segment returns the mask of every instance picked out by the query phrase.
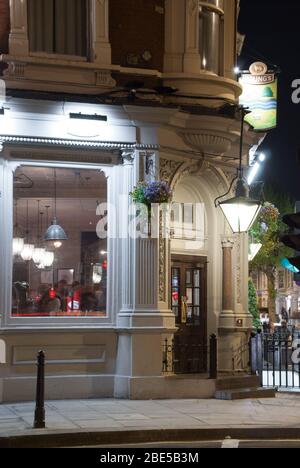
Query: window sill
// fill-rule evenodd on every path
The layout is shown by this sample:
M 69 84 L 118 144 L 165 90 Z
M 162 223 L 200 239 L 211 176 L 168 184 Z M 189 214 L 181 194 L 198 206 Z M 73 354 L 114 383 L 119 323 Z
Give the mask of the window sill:
M 26 325 L 7 325 L 0 329 L 0 337 L 6 334 L 25 333 L 27 332 L 32 333 L 71 333 L 82 333 L 80 332 L 89 333 L 110 333 L 116 331 L 115 325 L 111 324 L 101 325 L 97 325 L 93 324 L 81 325 L 77 324 L 76 326 L 66 324 L 57 326 L 50 324 L 44 326 L 40 324 L 35 326 L 31 324 Z
M 36 54 L 38 55 L 32 54 L 21 56 L 5 54 L 0 55 L 0 62 L 9 63 L 16 63 L 34 65 L 38 65 L 74 68 L 79 68 L 91 70 L 103 70 L 122 73 L 130 75 L 140 74 L 138 75 L 162 77 L 162 73 L 155 69 L 151 69 L 124 67 L 120 65 L 110 64 L 105 63 L 88 61 L 86 58 L 69 56 L 63 56 L 47 54 L 45 55 Z
M 87 63 L 88 61 L 87 57 L 61 54 L 37 52 L 30 52 L 29 57 L 40 59 L 45 59 L 50 61 L 55 60 L 57 60 L 67 62 L 78 62 Z

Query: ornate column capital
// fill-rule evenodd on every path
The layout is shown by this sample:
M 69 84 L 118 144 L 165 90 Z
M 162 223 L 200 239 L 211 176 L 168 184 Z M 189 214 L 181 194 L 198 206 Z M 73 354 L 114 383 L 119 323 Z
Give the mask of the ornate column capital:
M 131 165 L 134 163 L 135 157 L 135 151 L 136 150 L 132 149 L 121 150 L 121 156 L 125 165 Z
M 235 242 L 233 238 L 227 237 L 222 239 L 222 248 L 224 249 L 228 248 L 229 249 L 233 249 Z

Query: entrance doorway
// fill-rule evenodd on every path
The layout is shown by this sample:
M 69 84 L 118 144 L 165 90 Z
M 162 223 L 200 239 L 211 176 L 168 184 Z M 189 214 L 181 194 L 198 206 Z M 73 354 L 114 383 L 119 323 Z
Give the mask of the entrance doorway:
M 202 257 L 176 256 L 172 256 L 171 293 L 172 309 L 176 318 L 176 324 L 178 331 L 174 338 L 174 361 L 175 373 L 202 373 L 207 371 L 207 259 Z

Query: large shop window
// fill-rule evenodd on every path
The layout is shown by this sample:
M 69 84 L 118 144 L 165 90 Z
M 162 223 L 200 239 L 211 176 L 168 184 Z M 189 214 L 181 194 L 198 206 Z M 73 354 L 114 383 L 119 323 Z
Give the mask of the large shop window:
M 42 52 L 52 54 L 67 55 L 85 57 L 87 56 L 88 31 L 87 24 L 87 14 L 88 4 L 87 0 L 28 0 L 28 12 L 29 32 L 30 52 Z
M 14 224 L 13 257 L 12 317 L 99 317 L 106 316 L 107 266 L 107 240 L 104 233 L 98 237 L 97 228 L 99 221 L 103 222 L 96 213 L 100 203 L 107 203 L 107 179 L 101 171 L 91 170 L 21 166 L 16 172 L 14 179 Z
M 205 0 L 200 2 L 199 27 L 199 52 L 201 57 L 203 69 L 219 75 L 221 72 L 221 53 L 223 49 L 223 31 L 224 31 L 222 10 L 223 8 L 223 0 Z

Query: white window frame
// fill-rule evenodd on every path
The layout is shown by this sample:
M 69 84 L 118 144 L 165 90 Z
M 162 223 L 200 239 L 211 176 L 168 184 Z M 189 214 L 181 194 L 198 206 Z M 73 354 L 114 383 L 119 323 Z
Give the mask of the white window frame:
M 13 230 L 13 176 L 16 169 L 21 166 L 50 167 L 76 169 L 83 169 L 98 170 L 104 172 L 107 178 L 107 192 L 108 204 L 111 196 L 113 173 L 113 167 L 93 164 L 89 164 L 70 162 L 51 162 L 51 154 L 49 154 L 49 161 L 23 160 L 21 159 L 12 161 L 6 157 L 0 158 L 0 178 L 3 182 L 3 192 L 0 199 L 0 237 L 2 240 L 0 247 L 0 329 L 56 329 L 60 328 L 64 329 L 85 328 L 111 328 L 115 320 L 113 309 L 113 296 L 110 290 L 113 276 L 112 267 L 112 251 L 111 247 L 113 244 L 110 240 L 109 232 L 111 223 L 108 215 L 108 262 L 107 313 L 105 317 L 11 317 L 12 303 L 12 287 L 13 257 L 12 252 Z
M 71 61 L 88 62 L 105 65 L 111 65 L 111 48 L 109 40 L 109 0 L 87 0 L 89 3 L 89 14 L 88 23 L 90 26 L 90 30 L 87 47 L 87 59 L 81 57 L 63 56 L 66 65 Z M 44 59 L 48 58 L 50 62 L 54 59 L 58 60 L 60 57 L 53 54 L 45 55 L 29 51 L 29 37 L 27 0 L 10 0 L 10 20 L 11 26 L 9 42 L 9 55 L 17 57 L 22 57 L 23 60 L 32 56 L 32 60 Z

